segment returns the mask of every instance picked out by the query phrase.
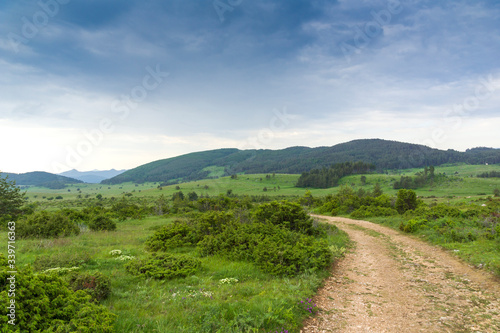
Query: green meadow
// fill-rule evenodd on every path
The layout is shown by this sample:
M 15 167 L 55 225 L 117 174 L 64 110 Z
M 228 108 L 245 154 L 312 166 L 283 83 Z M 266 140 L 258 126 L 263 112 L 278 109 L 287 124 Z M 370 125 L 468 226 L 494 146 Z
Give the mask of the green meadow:
M 203 198 L 211 198 L 214 208 L 234 215 L 243 225 L 251 220 L 256 208 L 263 202 L 284 199 L 305 205 L 303 209 L 317 211 L 328 205 L 328 200 L 349 190 L 350 196 L 361 196 L 372 191 L 377 183 L 385 194 L 394 198 L 398 192 L 392 185 L 402 176 L 412 176 L 422 170 L 411 169 L 367 174 L 363 182 L 360 175 L 348 176 L 341 179 L 339 186 L 327 189 L 299 188 L 294 186 L 301 175 L 273 174 L 254 174 L 203 180 L 166 186 L 156 183 L 108 185 L 96 184 L 76 184 L 60 190 L 32 187 L 26 189 L 27 203 L 36 211 L 44 210 L 54 212 L 64 208 L 78 211 L 103 212 L 113 217 L 112 210 L 119 203 L 136 210 L 149 208 L 149 214 L 116 218 L 116 231 L 92 231 L 80 224 L 81 234 L 48 239 L 20 239 L 16 241 L 18 267 L 32 266 L 37 275 L 49 268 L 75 267 L 78 274 L 99 272 L 110 278 L 111 295 L 100 303 L 117 316 L 113 328 L 117 332 L 299 332 L 304 319 L 314 314 L 316 310 L 308 303 L 329 273 L 328 269 L 304 271 L 291 275 L 271 274 L 250 260 L 238 260 L 222 255 L 200 255 L 199 249 L 194 245 L 179 246 L 169 249 L 169 253 L 198 259 L 201 264 L 196 272 L 185 277 L 161 279 L 131 274 L 126 268 L 127 263 L 151 255 L 145 244 L 159 230 L 182 222 L 189 226 L 205 208 Z M 414 190 L 427 207 L 433 207 L 441 203 L 465 212 L 472 207 L 480 207 L 492 201 L 494 190 L 500 188 L 500 178 L 478 178 L 476 174 L 500 170 L 499 165 L 450 165 L 435 168 L 435 174 L 446 174 L 440 180 Z M 481 236 L 481 229 L 465 218 L 456 221 L 460 233 L 474 231 L 480 236 L 471 241 L 452 241 L 445 232 L 439 221 L 433 222 L 437 227 L 422 228 L 415 234 L 445 248 L 480 268 L 500 268 L 499 240 L 495 238 L 487 239 Z M 347 235 L 334 227 L 324 236 L 334 260 L 338 260 L 350 245 Z M 366 217 L 366 219 L 398 229 L 415 216 L 398 215 L 382 217 Z M 152 211 L 163 200 L 167 211 L 161 216 Z M 187 201 L 187 195 L 194 192 L 198 201 Z M 212 176 L 220 175 L 220 170 L 214 168 Z M 177 195 L 181 191 L 186 198 L 181 200 Z M 7 232 L 2 231 L 0 235 L 6 240 Z M 339 214 L 350 217 L 350 211 Z

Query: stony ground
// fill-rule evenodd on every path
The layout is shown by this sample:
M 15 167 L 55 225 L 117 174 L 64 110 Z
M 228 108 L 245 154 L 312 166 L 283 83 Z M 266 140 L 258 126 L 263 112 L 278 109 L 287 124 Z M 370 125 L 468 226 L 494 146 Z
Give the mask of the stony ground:
M 306 322 L 302 332 L 464 332 L 500 332 L 500 281 L 486 272 L 472 268 L 449 253 L 415 238 L 383 226 L 364 221 L 360 221 L 344 218 L 315 216 L 329 221 L 348 233 L 356 246 L 333 269 L 333 273 L 315 298 L 316 303 L 320 310 L 317 315 Z

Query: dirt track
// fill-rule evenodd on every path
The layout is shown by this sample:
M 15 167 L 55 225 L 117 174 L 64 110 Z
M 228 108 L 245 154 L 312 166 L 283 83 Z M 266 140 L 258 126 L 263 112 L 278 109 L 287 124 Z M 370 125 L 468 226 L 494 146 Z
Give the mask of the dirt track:
M 488 273 L 470 267 L 445 251 L 386 227 L 368 222 L 336 217 L 313 216 L 328 220 L 347 232 L 355 244 L 355 248 L 333 268 L 333 273 L 314 300 L 321 311 L 315 317 L 307 321 L 302 332 L 464 332 L 500 332 L 500 282 Z

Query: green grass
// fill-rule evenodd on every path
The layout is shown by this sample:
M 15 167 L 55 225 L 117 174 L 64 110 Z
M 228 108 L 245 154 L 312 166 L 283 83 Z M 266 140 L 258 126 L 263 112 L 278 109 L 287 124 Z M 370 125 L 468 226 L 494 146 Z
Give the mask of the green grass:
M 336 194 L 340 187 L 325 189 L 309 189 L 294 187 L 300 175 L 280 174 L 266 178 L 267 174 L 255 174 L 249 175 L 241 174 L 235 179 L 224 177 L 165 186 L 159 189 L 159 183 L 147 183 L 141 184 L 127 183 L 116 185 L 88 184 L 81 184 L 69 185 L 66 189 L 50 190 L 46 188 L 34 187 L 27 189 L 27 195 L 30 201 L 40 201 L 52 204 L 57 203 L 56 198 L 49 202 L 46 198 L 62 196 L 64 200 L 76 200 L 79 194 L 83 197 L 95 198 L 99 193 L 104 197 L 120 197 L 126 193 L 131 193 L 134 197 L 145 198 L 154 198 L 161 195 L 170 196 L 177 191 L 178 185 L 185 195 L 190 192 L 212 196 L 226 193 L 229 189 L 236 195 L 260 196 L 264 195 L 272 197 L 277 196 L 300 197 L 310 190 L 313 196 L 323 196 L 331 193 Z M 500 187 L 500 178 L 477 178 L 476 175 L 484 172 L 495 171 L 500 171 L 500 165 L 460 165 L 435 167 L 435 174 L 444 173 L 450 177 L 443 183 L 431 185 L 416 190 L 417 194 L 428 202 L 435 201 L 443 202 L 470 201 L 493 195 L 493 190 Z M 342 178 L 339 185 L 348 185 L 353 187 L 357 190 L 361 188 L 367 191 L 371 191 L 376 183 L 380 184 L 384 193 L 396 195 L 397 191 L 393 189 L 393 183 L 403 175 L 410 176 L 423 170 L 419 169 L 411 169 L 407 170 L 392 171 L 387 174 L 366 174 L 366 185 L 361 184 L 361 174 Z M 215 167 L 206 168 L 216 177 L 221 172 Z M 76 190 L 81 189 L 81 194 Z M 266 186 L 267 192 L 263 191 Z
M 173 222 L 176 218 L 149 217 L 142 220 L 130 220 L 119 222 L 117 230 L 113 232 L 84 232 L 77 236 L 48 240 L 21 239 L 16 241 L 17 251 L 17 266 L 33 264 L 38 256 L 59 256 L 70 253 L 75 254 L 87 253 L 93 258 L 80 271 L 98 271 L 110 277 L 112 282 L 112 295 L 102 303 L 118 316 L 115 327 L 117 332 L 216 332 L 221 327 L 225 327 L 219 332 L 241 332 L 252 331 L 248 327 L 258 327 L 266 329 L 254 331 L 267 332 L 279 327 L 283 327 L 291 332 L 298 332 L 302 321 L 308 314 L 296 304 L 301 300 L 313 296 L 329 272 L 311 274 L 307 273 L 291 278 L 280 278 L 262 272 L 251 263 L 231 261 L 218 257 L 201 257 L 202 268 L 196 275 L 165 281 L 161 281 L 134 276 L 128 273 L 124 267 L 127 262 L 118 261 L 110 254 L 110 250 L 120 250 L 126 255 L 141 257 L 145 255 L 144 242 L 159 226 Z M 348 240 L 346 234 L 340 232 L 329 239 L 330 244 L 339 249 L 345 247 Z M 235 278 L 239 282 L 229 285 L 221 285 L 219 281 L 225 278 Z M 175 251 L 197 256 L 193 248 L 182 248 Z M 1 232 L 0 237 L 6 238 L 6 232 Z

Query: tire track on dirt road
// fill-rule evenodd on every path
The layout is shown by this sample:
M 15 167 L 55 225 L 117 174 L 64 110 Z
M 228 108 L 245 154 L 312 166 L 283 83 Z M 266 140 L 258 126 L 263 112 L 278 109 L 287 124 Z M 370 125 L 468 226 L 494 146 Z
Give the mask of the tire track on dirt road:
M 306 321 L 302 333 L 331 332 L 500 332 L 500 281 L 490 274 L 470 267 L 455 257 L 439 248 L 397 231 L 371 222 L 354 220 L 346 218 L 313 215 L 314 218 L 323 219 L 345 231 L 355 243 L 355 248 L 333 267 L 332 275 L 314 299 L 320 311 L 316 316 Z

